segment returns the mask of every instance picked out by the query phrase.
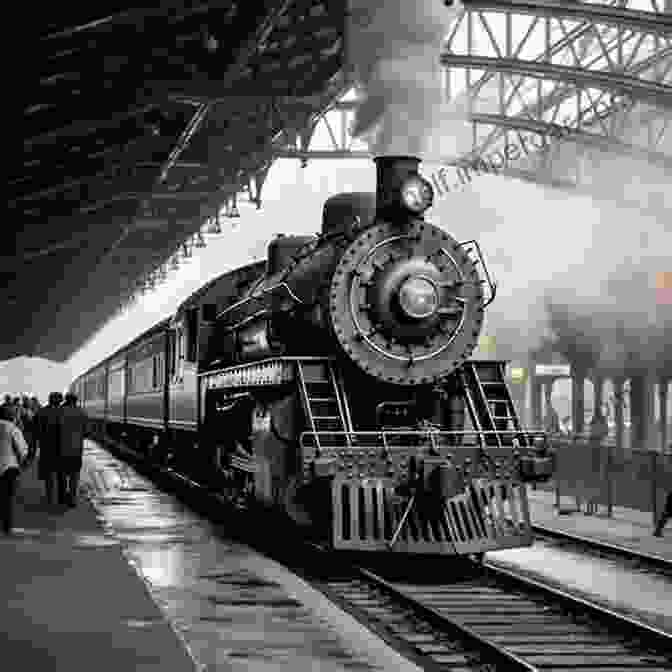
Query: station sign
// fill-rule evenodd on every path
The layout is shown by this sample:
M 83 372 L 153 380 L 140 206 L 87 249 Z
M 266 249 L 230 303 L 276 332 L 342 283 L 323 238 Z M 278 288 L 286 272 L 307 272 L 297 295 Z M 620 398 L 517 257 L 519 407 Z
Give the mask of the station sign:
M 509 371 L 509 375 L 511 382 L 518 384 L 525 383 L 527 376 L 527 369 L 520 367 L 512 367 Z
M 569 377 L 571 374 L 571 368 L 570 364 L 537 364 L 535 367 L 535 376 L 546 376 Z

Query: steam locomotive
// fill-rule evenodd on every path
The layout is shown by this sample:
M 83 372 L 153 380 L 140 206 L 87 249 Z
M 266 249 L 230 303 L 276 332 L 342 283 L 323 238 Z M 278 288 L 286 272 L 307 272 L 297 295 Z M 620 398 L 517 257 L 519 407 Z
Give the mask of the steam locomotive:
M 152 461 L 169 463 L 209 484 L 238 506 L 273 508 L 338 549 L 458 555 L 532 544 L 525 482 L 548 479 L 553 469 L 543 433 L 522 429 L 507 385 L 504 361 L 478 361 L 470 358 L 481 331 L 485 309 L 497 293 L 476 240 L 460 242 L 423 218 L 433 199 L 432 185 L 419 174 L 419 159 L 408 157 L 376 157 L 377 194 L 341 193 L 325 201 L 321 233 L 314 236 L 279 235 L 269 243 L 267 261 L 250 264 L 216 278 L 185 301 L 175 313 L 75 380 L 72 387 L 99 431 L 121 438 Z

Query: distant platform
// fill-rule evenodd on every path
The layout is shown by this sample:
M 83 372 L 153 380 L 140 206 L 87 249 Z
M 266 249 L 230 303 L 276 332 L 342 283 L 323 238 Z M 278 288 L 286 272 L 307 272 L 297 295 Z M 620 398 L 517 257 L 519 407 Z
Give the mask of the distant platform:
M 599 506 L 596 513 L 589 515 L 577 510 L 574 497 L 561 496 L 559 512 L 555 506 L 555 494 L 549 491 L 529 490 L 529 498 L 532 523 L 563 532 L 577 535 L 603 543 L 617 545 L 641 554 L 657 556 L 672 562 L 672 519 L 663 531 L 663 537 L 653 537 L 652 513 L 614 506 L 612 517 L 607 517 L 605 507 Z

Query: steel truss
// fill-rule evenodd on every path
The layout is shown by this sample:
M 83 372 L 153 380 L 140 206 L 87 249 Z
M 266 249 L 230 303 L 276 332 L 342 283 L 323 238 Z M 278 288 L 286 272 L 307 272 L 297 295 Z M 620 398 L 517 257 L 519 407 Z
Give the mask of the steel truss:
M 648 12 L 635 7 L 634 0 L 600 0 L 570 3 L 563 0 L 462 0 L 466 10 L 446 39 L 441 59 L 447 70 L 447 95 L 468 90 L 472 136 L 471 151 L 463 156 L 446 157 L 446 165 L 472 165 L 475 158 L 501 151 L 513 140 L 522 143 L 524 132 L 548 139 L 549 150 L 508 162 L 497 172 L 520 179 L 570 190 L 581 188 L 586 152 L 606 152 L 638 157 L 666 170 L 671 167 L 669 120 L 672 115 L 672 8 L 661 0 L 648 0 Z M 349 132 L 357 101 L 342 99 L 351 86 L 344 71 L 339 72 L 322 95 L 290 98 L 272 94 L 259 100 L 267 141 L 239 159 L 236 174 L 218 174 L 214 179 L 228 184 L 205 203 L 206 215 L 215 218 L 223 205 L 237 194 L 260 208 L 263 183 L 274 158 L 294 158 L 303 161 L 324 158 L 371 158 L 365 144 L 353 139 Z M 208 97 L 192 100 L 195 114 L 162 172 L 174 176 L 181 153 L 207 117 L 216 114 L 217 105 L 231 106 L 235 102 Z M 161 201 L 170 197 L 150 195 L 158 219 L 166 216 Z M 144 281 L 150 285 L 162 277 L 156 268 Z M 575 161 L 575 169 L 567 170 L 566 161 Z M 557 147 L 565 147 L 560 163 Z
M 507 161 L 501 172 L 547 184 L 581 185 L 587 157 L 605 152 L 637 157 L 666 170 L 672 166 L 669 126 L 672 115 L 672 9 L 669 3 L 664 7 L 663 0 L 648 0 L 649 12 L 634 8 L 632 0 L 569 3 L 562 0 L 464 0 L 466 11 L 457 21 L 445 42 L 441 59 L 446 68 L 446 93 L 449 100 L 460 92 L 468 91 L 469 118 L 472 123 L 472 148 L 466 155 L 445 158 L 453 165 L 468 164 L 491 153 L 506 154 L 507 146 L 525 144 L 524 132 L 544 137 L 544 150 Z

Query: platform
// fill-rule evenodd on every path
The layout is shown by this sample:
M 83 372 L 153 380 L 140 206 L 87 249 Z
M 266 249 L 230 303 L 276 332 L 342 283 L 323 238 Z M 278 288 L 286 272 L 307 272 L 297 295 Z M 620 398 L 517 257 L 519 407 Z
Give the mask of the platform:
M 0 536 L 0 648 L 4 670 L 48 670 L 52 672 L 89 672 L 92 668 L 101 672 L 131 670 L 138 672 L 193 672 L 197 667 L 185 644 L 154 603 L 144 582 L 124 556 L 119 544 L 103 530 L 91 505 L 83 499 L 75 510 L 47 504 L 34 465 L 21 478 L 17 496 L 14 537 Z
M 528 490 L 532 523 L 593 539 L 597 541 L 621 546 L 641 553 L 659 556 L 672 562 L 672 521 L 668 522 L 661 538 L 654 537 L 650 513 L 622 507 L 614 507 L 612 516 L 608 518 L 603 506 L 599 508 L 598 513 L 590 515 L 577 511 L 574 497 L 565 496 L 561 497 L 559 513 L 555 506 L 555 493 L 551 491 L 533 490 Z

